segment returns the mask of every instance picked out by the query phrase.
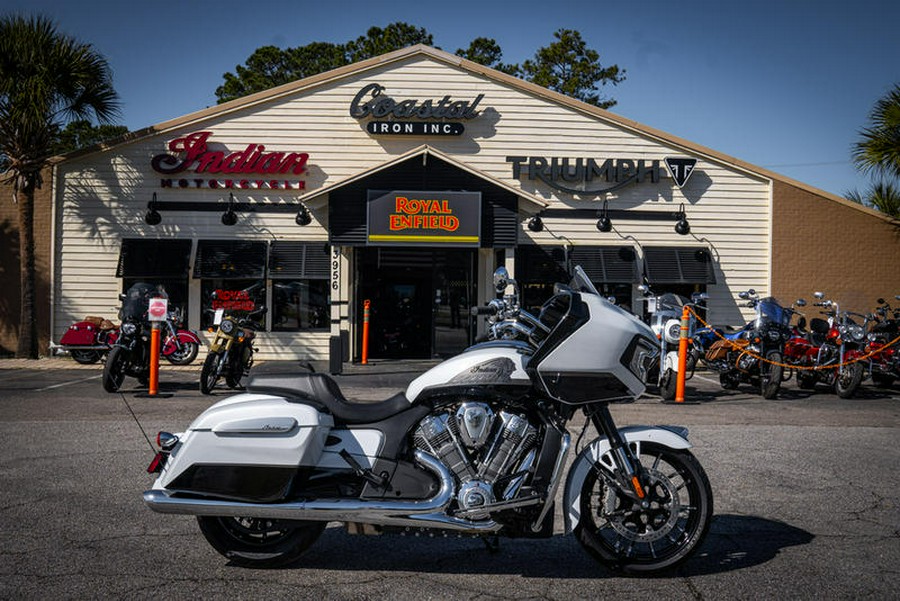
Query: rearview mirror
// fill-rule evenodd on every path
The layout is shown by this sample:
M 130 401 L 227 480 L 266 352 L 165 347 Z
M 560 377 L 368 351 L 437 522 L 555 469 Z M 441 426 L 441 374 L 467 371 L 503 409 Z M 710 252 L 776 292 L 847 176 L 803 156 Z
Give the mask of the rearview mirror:
M 493 275 L 493 283 L 497 292 L 503 292 L 509 284 L 509 275 L 508 271 L 504 266 L 500 266 L 495 271 Z
M 818 291 L 814 293 L 814 296 L 815 298 L 820 300 L 824 298 L 824 293 Z
M 806 303 L 805 299 L 799 298 L 795 303 L 795 305 L 799 307 L 805 307 L 807 303 Z

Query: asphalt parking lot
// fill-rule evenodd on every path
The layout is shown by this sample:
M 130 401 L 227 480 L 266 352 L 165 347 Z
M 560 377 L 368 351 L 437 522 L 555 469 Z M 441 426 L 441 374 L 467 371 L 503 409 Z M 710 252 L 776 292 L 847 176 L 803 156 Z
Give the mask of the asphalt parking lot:
M 708 537 L 698 553 L 678 571 L 655 578 L 624 578 L 596 565 L 560 527 L 550 540 L 501 540 L 499 552 L 490 553 L 479 539 L 351 536 L 338 526 L 330 527 L 298 566 L 277 570 L 250 570 L 233 566 L 207 546 L 192 517 L 158 515 L 145 508 L 140 495 L 152 482 L 145 470 L 152 454 L 130 412 L 149 434 L 163 428 L 177 431 L 228 390 L 207 398 L 198 392 L 199 365 L 162 369 L 160 391 L 172 397 L 142 398 L 134 380 L 127 380 L 122 394 L 106 394 L 100 386 L 100 366 L 79 366 L 64 358 L 33 362 L 0 359 L 0 599 L 162 598 L 469 599 L 575 599 L 660 597 L 674 599 L 827 599 L 900 598 L 900 510 L 898 506 L 900 443 L 900 389 L 879 389 L 866 382 L 857 398 L 845 400 L 823 391 L 807 392 L 788 381 L 778 400 L 764 401 L 747 388 L 721 391 L 713 374 L 698 373 L 688 384 L 685 405 L 664 404 L 651 395 L 612 409 L 619 425 L 668 423 L 689 426 L 695 454 L 708 472 L 715 495 L 715 517 Z M 348 397 L 371 401 L 402 389 L 423 367 L 418 364 L 377 362 L 370 367 L 357 366 L 336 378 Z M 259 364 L 257 372 L 296 369 L 292 364 Z

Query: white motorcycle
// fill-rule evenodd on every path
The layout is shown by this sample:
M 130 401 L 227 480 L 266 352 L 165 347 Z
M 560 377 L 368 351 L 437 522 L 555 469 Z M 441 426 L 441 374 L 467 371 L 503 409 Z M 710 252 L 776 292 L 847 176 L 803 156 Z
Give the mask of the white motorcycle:
M 522 310 L 509 317 L 533 334 L 529 340 L 498 340 L 475 345 L 417 377 L 405 391 L 378 403 L 363 403 L 345 399 L 332 377 L 317 373 L 257 376 L 249 381 L 246 392 L 215 403 L 180 434 L 158 433 L 159 451 L 148 471 L 159 474 L 151 490 L 144 492 L 144 502 L 156 512 L 196 515 L 207 542 L 237 565 L 268 567 L 293 563 L 315 542 L 328 522 L 344 522 L 352 533 L 449 533 L 480 536 L 492 544 L 498 536 L 548 538 L 554 533 L 554 503 L 562 482 L 565 526 L 594 558 L 611 568 L 633 573 L 651 573 L 669 569 L 685 560 L 707 534 L 713 510 L 713 496 L 707 476 L 691 452 L 686 429 L 666 426 L 616 428 L 608 404 L 631 401 L 641 394 L 660 347 L 649 327 L 601 297 L 578 267 L 570 286 L 559 285 L 536 317 Z M 565 474 L 571 441 L 567 426 L 581 410 L 586 416 L 583 428 L 593 425 L 600 435 L 579 451 Z M 511 281 L 502 267 L 494 276 L 498 290 L 504 290 Z

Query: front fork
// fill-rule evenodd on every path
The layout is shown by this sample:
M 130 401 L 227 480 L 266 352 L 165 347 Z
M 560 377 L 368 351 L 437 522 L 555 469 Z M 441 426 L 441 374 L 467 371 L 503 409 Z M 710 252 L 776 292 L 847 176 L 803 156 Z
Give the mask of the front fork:
M 596 429 L 606 437 L 610 445 L 610 453 L 616 468 L 615 478 L 619 488 L 622 492 L 635 501 L 642 504 L 648 502 L 645 486 L 648 484 L 648 478 L 644 467 L 617 429 L 610 413 L 608 405 L 602 404 L 591 408 L 589 417 Z

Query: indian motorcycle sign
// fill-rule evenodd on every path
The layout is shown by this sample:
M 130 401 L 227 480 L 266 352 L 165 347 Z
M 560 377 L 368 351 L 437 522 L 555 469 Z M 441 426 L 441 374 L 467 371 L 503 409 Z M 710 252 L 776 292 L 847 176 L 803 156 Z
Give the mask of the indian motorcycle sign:
M 464 124 L 459 121 L 474 119 L 481 114 L 476 110 L 485 94 L 480 94 L 473 100 L 453 100 L 449 94 L 438 100 L 427 99 L 423 101 L 408 99 L 398 101 L 384 94 L 385 87 L 377 83 L 372 83 L 361 88 L 352 101 L 349 112 L 352 117 L 359 120 L 370 118 L 375 119 L 366 123 L 366 132 L 375 135 L 414 135 L 459 136 L 465 131 Z
M 309 157 L 308 153 L 298 152 L 267 151 L 265 145 L 253 143 L 238 151 L 212 150 L 207 143 L 214 132 L 200 131 L 172 140 L 167 147 L 169 152 L 154 156 L 151 161 L 152 168 L 159 173 L 174 177 L 161 179 L 161 187 L 165 188 L 262 189 L 305 190 L 305 181 L 285 178 L 304 174 Z

